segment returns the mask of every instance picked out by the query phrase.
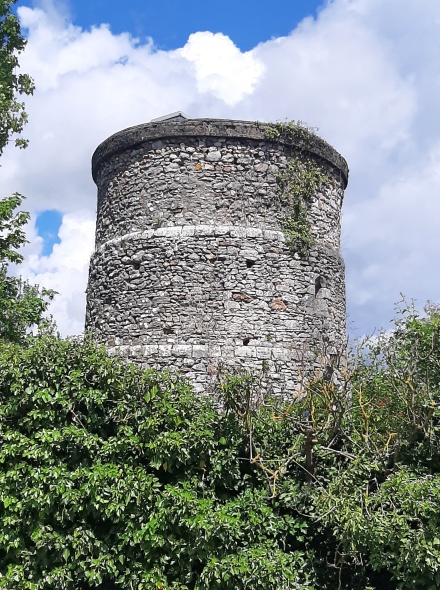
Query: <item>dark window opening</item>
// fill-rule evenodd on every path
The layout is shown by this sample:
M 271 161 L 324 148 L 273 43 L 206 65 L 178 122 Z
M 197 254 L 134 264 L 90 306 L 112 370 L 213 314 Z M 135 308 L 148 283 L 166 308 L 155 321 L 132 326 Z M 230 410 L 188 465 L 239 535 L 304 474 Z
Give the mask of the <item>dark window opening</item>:
M 140 268 L 141 262 L 136 260 L 134 261 L 133 262 L 133 267 L 135 270 L 139 270 Z
M 174 329 L 170 326 L 165 326 L 163 329 L 163 333 L 167 335 L 172 334 L 174 334 Z
M 245 337 L 243 340 L 243 345 L 246 346 L 250 343 L 251 338 L 249 337 Z
M 248 259 L 247 258 L 246 263 L 247 268 L 252 268 L 254 266 L 255 262 L 256 261 Z
M 315 280 L 315 297 L 316 297 L 320 290 L 326 286 L 326 284 L 325 280 L 322 276 L 318 276 Z
M 325 381 L 331 381 L 333 375 L 334 369 L 331 365 L 327 365 L 324 370 L 323 375 L 324 382 Z

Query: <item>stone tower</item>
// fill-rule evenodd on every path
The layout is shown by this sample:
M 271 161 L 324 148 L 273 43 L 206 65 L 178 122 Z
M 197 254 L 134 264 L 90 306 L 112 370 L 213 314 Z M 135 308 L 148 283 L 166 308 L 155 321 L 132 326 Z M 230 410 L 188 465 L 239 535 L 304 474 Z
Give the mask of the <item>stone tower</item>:
M 345 289 L 344 266 L 340 253 L 340 214 L 348 173 L 346 161 L 326 142 L 301 127 L 219 119 L 189 119 L 180 113 L 118 132 L 103 142 L 93 154 L 92 173 L 98 188 L 96 248 L 91 260 L 88 288 L 86 325 L 108 348 L 146 366 L 173 367 L 187 375 L 199 391 L 210 391 L 220 364 L 229 368 L 263 369 L 275 393 L 283 393 L 296 386 L 301 374 L 320 362 L 315 352 L 335 354 L 345 347 Z

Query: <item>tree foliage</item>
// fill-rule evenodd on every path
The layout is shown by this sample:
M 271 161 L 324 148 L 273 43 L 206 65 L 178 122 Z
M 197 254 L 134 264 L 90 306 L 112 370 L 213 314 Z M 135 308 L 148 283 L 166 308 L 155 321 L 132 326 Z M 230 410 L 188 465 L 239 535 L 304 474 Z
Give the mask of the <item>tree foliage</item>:
M 43 289 L 9 273 L 9 263 L 20 264 L 24 256 L 17 250 L 27 241 L 23 229 L 29 218 L 29 214 L 22 211 L 16 211 L 23 199 L 21 195 L 15 194 L 0 200 L 0 339 L 15 342 L 25 342 L 32 327 L 36 325 L 42 328 L 50 323 L 43 318 L 49 303 L 54 295 L 54 291 L 47 289 Z
M 332 381 L 316 375 L 304 380 L 304 389 L 287 403 L 261 397 L 257 378 L 248 374 L 221 377 L 218 400 L 196 396 L 180 377 L 140 369 L 112 358 L 89 340 L 61 340 L 48 336 L 38 337 L 27 347 L 9 343 L 0 344 L 0 588 L 53 589 L 246 589 L 361 590 L 432 589 L 440 587 L 440 509 L 439 412 L 440 315 L 434 306 L 425 319 L 407 309 L 391 334 L 382 335 L 353 357 L 349 368 Z
M 88 341 L 64 341 L 45 336 L 26 348 L 8 344 L 1 347 L 1 374 L 0 425 L 3 442 L 0 452 L 1 477 L 0 542 L 0 588 L 128 588 L 306 588 L 312 566 L 295 538 L 305 525 L 303 520 L 275 511 L 262 480 L 243 459 L 247 444 L 235 414 L 219 414 L 208 399 L 196 397 L 183 381 L 130 366 L 106 356 L 105 352 Z
M 16 342 L 24 342 L 31 328 L 35 325 L 43 326 L 47 323 L 42 319 L 55 292 L 42 288 L 9 274 L 9 263 L 18 264 L 24 259 L 18 249 L 27 242 L 23 229 L 29 218 L 29 214 L 18 210 L 24 198 L 20 195 L 16 194 L 0 200 L 0 339 Z M 12 136 L 20 134 L 27 120 L 24 104 L 18 101 L 17 95 L 31 95 L 34 88 L 32 80 L 29 75 L 19 73 L 18 55 L 23 51 L 26 41 L 21 32 L 20 24 L 12 9 L 16 0 L 0 0 L 0 156 Z M 28 142 L 22 138 L 17 138 L 14 145 L 25 148 Z
M 29 95 L 33 93 L 34 85 L 30 76 L 19 72 L 18 56 L 25 49 L 26 41 L 22 34 L 19 21 L 12 9 L 17 0 L 0 0 L 0 156 L 12 135 L 20 135 L 27 120 L 27 115 L 23 103 L 19 101 L 18 95 Z M 23 138 L 15 138 L 15 146 L 24 147 L 28 144 Z

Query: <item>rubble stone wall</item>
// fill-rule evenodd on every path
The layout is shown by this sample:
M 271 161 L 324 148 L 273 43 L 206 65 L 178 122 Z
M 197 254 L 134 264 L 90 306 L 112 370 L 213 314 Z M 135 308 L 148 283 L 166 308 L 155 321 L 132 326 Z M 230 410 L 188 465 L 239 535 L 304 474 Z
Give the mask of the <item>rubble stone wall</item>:
M 314 136 L 293 146 L 281 140 L 268 140 L 267 124 L 204 119 L 141 125 L 116 134 L 99 146 L 92 160 L 93 175 L 98 188 L 96 248 L 91 260 L 88 290 L 86 326 L 109 348 L 147 366 L 172 367 L 184 372 L 201 392 L 212 389 L 219 366 L 262 370 L 275 393 L 284 394 L 295 388 L 307 369 L 320 363 L 319 352 L 337 352 L 345 346 L 345 290 L 344 265 L 340 253 L 340 214 L 348 170 L 344 159 L 322 140 Z M 280 199 L 279 181 L 285 170 L 308 157 L 325 175 L 325 182 L 316 189 L 307 211 L 314 243 L 308 255 L 293 254 L 289 248 L 282 230 L 289 204 Z

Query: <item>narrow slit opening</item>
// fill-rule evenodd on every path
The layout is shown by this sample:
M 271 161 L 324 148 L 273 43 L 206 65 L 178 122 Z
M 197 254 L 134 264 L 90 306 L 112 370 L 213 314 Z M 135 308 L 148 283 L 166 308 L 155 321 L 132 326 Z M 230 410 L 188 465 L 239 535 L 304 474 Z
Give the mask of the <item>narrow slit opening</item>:
M 323 373 L 323 380 L 328 382 L 331 381 L 334 372 L 334 368 L 330 365 L 326 365 L 324 370 Z
M 318 276 L 315 280 L 315 297 L 317 296 L 320 290 L 324 287 L 325 287 L 325 280 L 322 276 Z

